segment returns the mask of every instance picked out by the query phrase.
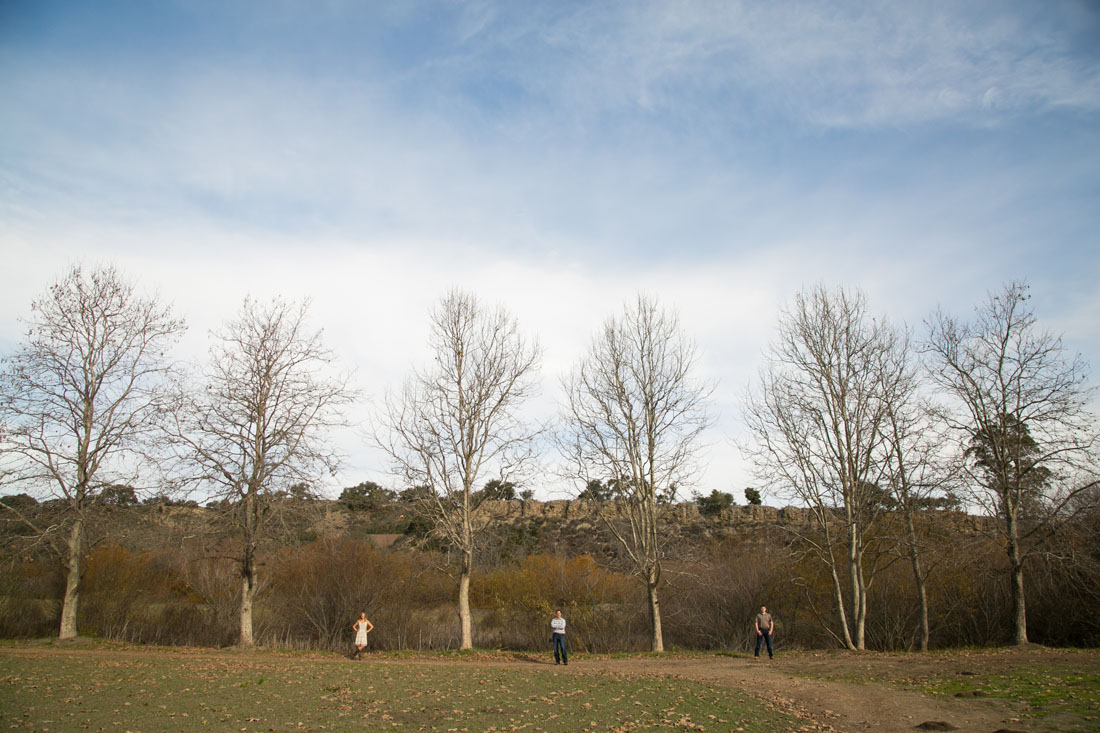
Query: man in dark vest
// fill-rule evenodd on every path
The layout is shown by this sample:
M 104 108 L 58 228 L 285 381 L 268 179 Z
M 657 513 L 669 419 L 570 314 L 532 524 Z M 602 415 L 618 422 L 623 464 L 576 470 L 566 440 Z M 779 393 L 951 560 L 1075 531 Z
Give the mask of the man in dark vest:
M 767 611 L 766 607 L 762 606 L 755 620 L 755 627 L 757 635 L 754 658 L 759 658 L 760 650 L 762 641 L 766 642 L 769 659 L 773 659 L 772 636 L 774 625 L 772 617 Z

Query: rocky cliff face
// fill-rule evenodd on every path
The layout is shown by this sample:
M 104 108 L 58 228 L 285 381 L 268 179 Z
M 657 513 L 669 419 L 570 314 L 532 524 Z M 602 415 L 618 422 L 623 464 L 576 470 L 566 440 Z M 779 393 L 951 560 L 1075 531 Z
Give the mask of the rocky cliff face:
M 505 556 L 519 557 L 532 553 L 615 555 L 620 551 L 606 523 L 615 521 L 619 515 L 614 503 L 579 500 L 534 501 L 488 501 L 479 508 L 477 517 L 480 524 L 493 526 L 494 539 L 487 543 Z M 715 514 L 703 515 L 694 503 L 682 503 L 665 508 L 665 531 L 674 551 L 704 550 L 712 542 L 730 539 L 755 542 L 770 538 L 781 542 L 816 529 L 812 512 L 802 507 L 734 506 Z M 293 543 L 324 537 L 370 538 L 378 547 L 414 547 L 428 528 L 408 505 L 396 503 L 371 511 L 351 511 L 337 501 L 314 501 L 293 508 L 289 530 L 275 541 Z M 164 505 L 105 511 L 97 522 L 101 539 L 136 549 L 148 549 L 181 542 L 217 543 L 222 535 L 214 523 L 215 511 L 206 508 Z M 945 535 L 972 536 L 989 531 L 991 519 L 952 512 L 935 512 L 923 516 Z M 0 530 L 4 536 L 19 529 L 9 521 Z M 6 536 L 5 546 L 15 538 Z
M 596 556 L 610 557 L 620 554 L 617 542 L 607 527 L 607 521 L 615 522 L 619 514 L 613 503 L 578 500 L 544 501 L 510 501 L 488 502 L 479 509 L 479 521 L 507 530 L 527 544 L 527 551 L 561 554 L 587 553 Z M 798 507 L 734 506 L 714 514 L 703 515 L 696 504 L 682 503 L 665 508 L 664 525 L 670 555 L 686 557 L 706 551 L 712 543 L 730 540 L 755 544 L 765 542 L 786 544 L 799 535 L 816 532 L 816 519 L 809 509 Z M 989 519 L 950 512 L 934 512 L 924 516 L 923 522 L 934 522 L 939 533 L 957 536 L 972 536 L 989 530 Z M 901 516 L 894 515 L 896 531 L 901 531 Z
M 813 527 L 815 520 L 810 509 L 790 506 L 779 508 L 775 507 L 750 505 L 729 507 L 716 514 L 704 516 L 694 503 L 680 503 L 667 508 L 665 518 L 670 525 L 682 524 L 690 526 L 702 524 L 716 526 L 741 527 L 759 527 L 763 525 L 792 529 Z M 591 522 L 617 517 L 617 511 L 613 503 L 581 500 L 562 500 L 542 502 L 531 500 L 527 501 L 497 501 L 484 503 L 478 512 L 488 519 L 507 522 L 534 520 L 566 522 Z M 954 530 L 969 534 L 982 531 L 988 527 L 989 519 L 955 512 L 932 512 L 926 515 L 948 525 Z
M 593 520 L 618 516 L 613 503 L 581 500 L 560 500 L 543 502 L 531 500 L 527 501 L 494 501 L 483 504 L 479 511 L 492 518 L 499 520 L 534 519 L 562 521 Z M 716 522 L 726 524 L 808 525 L 813 521 L 809 510 L 795 507 L 778 508 L 767 506 L 733 506 L 709 517 L 702 515 L 697 505 L 690 503 L 680 503 L 667 508 L 665 516 L 670 523 Z

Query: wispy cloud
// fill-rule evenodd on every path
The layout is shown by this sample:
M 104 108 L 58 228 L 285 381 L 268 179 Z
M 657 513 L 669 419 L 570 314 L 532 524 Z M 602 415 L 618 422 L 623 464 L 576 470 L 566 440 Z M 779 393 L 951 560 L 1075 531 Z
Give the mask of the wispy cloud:
M 200 358 L 207 331 L 234 311 L 245 294 L 314 298 L 314 316 L 375 398 L 423 357 L 427 310 L 445 289 L 459 285 L 512 309 L 546 347 L 546 394 L 536 413 L 552 412 L 555 379 L 575 361 L 600 323 L 640 289 L 677 308 L 703 350 L 702 370 L 720 381 L 709 488 L 732 489 L 745 474 L 727 438 L 739 430 L 737 404 L 773 331 L 779 307 L 801 287 L 818 282 L 863 287 L 875 309 L 915 325 L 937 304 L 959 314 L 1007 279 L 1029 277 L 1039 312 L 1100 367 L 1095 283 L 1100 276 L 1100 123 L 1100 53 L 1097 12 L 1086 3 L 775 3 L 626 1 L 602 3 L 357 3 L 226 5 L 197 12 L 190 4 L 159 5 L 142 14 L 42 3 L 22 26 L 14 16 L 0 49 L 0 251 L 7 266 L 0 294 L 0 349 L 14 345 L 29 302 L 72 261 L 113 261 L 177 303 L 194 327 L 185 347 Z M 374 470 L 373 458 L 359 458 L 355 470 Z
M 1087 48 L 1100 23 L 1095 10 L 1081 3 L 1046 3 L 1040 9 L 1026 3 L 898 3 L 869 7 L 864 3 L 801 3 L 681 2 L 553 6 L 532 12 L 528 5 L 495 14 L 491 32 L 465 36 L 463 46 L 449 69 L 455 77 L 471 74 L 514 80 L 545 106 L 561 105 L 564 118 L 582 126 L 605 114 L 641 112 L 674 116 L 685 107 L 738 118 L 759 115 L 796 124 L 844 127 L 899 125 L 947 120 L 979 125 L 995 123 L 1001 116 L 1055 107 L 1100 108 L 1100 67 L 1096 48 Z M 479 11 L 480 30 L 490 25 Z

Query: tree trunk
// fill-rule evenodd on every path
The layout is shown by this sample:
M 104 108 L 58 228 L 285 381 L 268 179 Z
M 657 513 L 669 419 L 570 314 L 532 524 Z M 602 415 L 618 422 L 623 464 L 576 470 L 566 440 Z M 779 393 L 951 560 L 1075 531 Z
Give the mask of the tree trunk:
M 254 569 L 251 559 L 246 559 L 242 565 L 242 592 L 240 610 L 240 625 L 239 646 L 250 647 L 254 645 L 253 630 L 253 605 L 256 589 Z
M 854 624 L 854 642 L 848 637 L 855 650 L 864 650 L 865 646 L 864 634 L 866 609 L 866 591 L 860 559 L 859 534 L 859 526 L 850 518 L 848 530 L 848 559 L 852 608 L 852 620 Z
M 930 636 L 928 602 L 926 586 L 922 576 L 918 558 L 914 556 L 913 561 L 915 578 L 918 578 L 917 585 L 920 613 L 920 626 L 921 630 L 920 647 L 920 651 L 927 652 L 929 648 L 929 642 Z
M 855 644 L 857 649 L 862 651 L 866 649 L 865 642 L 865 633 L 867 610 L 867 591 L 866 584 L 863 578 L 861 564 L 858 564 L 853 570 L 858 573 L 858 584 L 859 592 L 857 598 L 856 632 Z
M 907 502 L 905 508 L 905 516 L 907 531 L 908 547 L 911 566 L 918 595 L 920 619 L 920 651 L 927 652 L 929 644 L 929 621 L 927 592 L 920 561 L 919 547 L 916 536 L 915 528 L 912 516 L 912 511 Z
M 862 568 L 857 549 L 853 547 L 853 556 L 849 564 L 849 571 L 852 577 L 852 593 L 854 632 L 854 643 L 855 649 L 862 651 L 865 647 L 866 595 L 866 587 L 862 572 Z
M 1016 505 L 1011 496 L 1004 496 L 1006 528 L 1006 549 L 1008 556 L 1011 577 L 1012 619 L 1014 630 L 1014 643 L 1020 645 L 1028 643 L 1026 624 L 1026 610 L 1024 590 L 1024 577 L 1023 564 L 1020 557 Z
M 847 649 L 855 651 L 856 647 L 853 642 L 850 634 L 841 583 L 839 577 L 836 572 L 835 566 L 831 565 L 830 566 L 833 581 L 834 599 L 839 618 L 840 626 L 842 630 L 842 637 L 844 644 Z
M 1009 515 L 1008 522 L 1007 550 L 1011 577 L 1012 619 L 1014 630 L 1014 643 L 1020 645 L 1028 643 L 1026 623 L 1026 608 L 1024 590 L 1024 576 L 1023 565 L 1020 559 L 1019 544 L 1016 529 L 1015 517 Z
M 464 561 L 460 576 L 458 602 L 461 638 L 460 649 L 464 650 L 473 648 L 472 639 L 472 628 L 469 595 L 471 575 L 469 563 Z
M 1015 634 L 1014 643 L 1020 645 L 1028 643 L 1026 623 L 1026 607 L 1024 591 L 1024 574 L 1022 564 L 1018 562 L 1018 557 L 1013 557 L 1011 561 L 1013 617 L 1014 630 Z M 1016 555 L 1015 548 L 1013 549 L 1012 555 Z
M 659 573 L 651 569 L 647 575 L 647 584 L 651 630 L 651 652 L 664 652 L 662 630 L 657 586 L 659 579 Z
M 59 634 L 59 639 L 71 639 L 77 637 L 77 619 L 79 596 L 79 585 L 81 576 L 83 543 L 83 521 L 79 516 L 74 523 L 68 546 L 68 554 L 66 584 L 62 607 Z

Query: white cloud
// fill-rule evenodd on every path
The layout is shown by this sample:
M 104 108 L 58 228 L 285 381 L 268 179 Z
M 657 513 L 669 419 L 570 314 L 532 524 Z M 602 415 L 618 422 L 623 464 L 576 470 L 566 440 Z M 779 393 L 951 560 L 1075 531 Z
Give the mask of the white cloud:
M 1100 73 L 1095 62 L 1082 63 L 1069 35 L 1082 20 L 1073 5 L 1046 5 L 1040 18 L 1025 4 L 994 3 L 981 8 L 955 3 L 896 3 L 869 7 L 862 3 L 755 3 L 695 2 L 584 6 L 566 14 L 517 12 L 497 19 L 496 33 L 477 36 L 485 62 L 501 66 L 496 73 L 521 80 L 528 89 L 587 118 L 621 107 L 674 113 L 682 104 L 697 104 L 699 96 L 710 98 L 718 115 L 737 109 L 746 99 L 772 119 L 791 117 L 826 126 L 875 126 L 962 119 L 985 125 L 991 113 L 1065 105 L 1090 110 L 1100 108 Z M 988 105 L 987 91 L 998 88 L 998 106 Z
M 10 238 L 0 239 L 5 258 L 21 257 L 20 286 L 5 290 L 4 312 L 11 315 L 0 322 L 0 339 L 11 343 L 19 339 L 13 315 L 27 312 L 29 301 L 70 264 L 79 260 L 114 261 L 146 289 L 155 289 L 185 317 L 192 328 L 182 347 L 189 359 L 202 360 L 207 346 L 207 333 L 235 313 L 246 293 L 262 299 L 277 294 L 290 298 L 311 297 L 313 323 L 325 328 L 327 340 L 356 376 L 374 408 L 387 388 L 397 388 L 410 367 L 426 363 L 427 312 L 450 287 L 466 288 L 490 304 L 501 304 L 513 312 L 530 335 L 540 341 L 544 350 L 544 398 L 532 408 L 538 420 L 552 418 L 558 396 L 558 380 L 581 356 L 599 325 L 639 291 L 651 293 L 682 313 L 685 329 L 699 341 L 703 354 L 700 370 L 710 379 L 746 373 L 760 346 L 741 334 L 749 331 L 756 340 L 763 331 L 755 317 L 763 295 L 752 273 L 718 269 L 625 273 L 593 272 L 578 267 L 558 269 L 531 262 L 486 257 L 440 256 L 437 250 L 399 245 L 364 248 L 340 242 L 318 243 L 311 247 L 291 247 L 287 242 L 261 242 L 211 233 L 156 234 L 157 248 L 138 252 L 133 231 L 101 232 L 99 243 L 56 244 L 46 248 L 48 255 L 24 259 L 31 249 Z M 188 245 L 195 236 L 208 239 L 204 252 L 220 251 L 222 255 L 192 259 Z M 362 455 L 352 461 L 361 470 L 380 470 L 382 465 L 363 465 Z M 720 455 L 725 436 L 716 435 Z M 723 399 L 737 390 L 722 389 Z M 719 408 L 728 418 L 728 405 Z
M 821 282 L 866 288 L 872 309 L 914 325 L 937 304 L 962 315 L 988 290 L 1011 278 L 1032 277 L 1036 293 L 1062 292 L 1046 313 L 1100 368 L 1095 235 L 1096 133 L 1084 131 L 1100 107 L 1097 50 L 1073 49 L 1071 5 L 1048 5 L 1038 19 L 1025 5 L 865 4 L 684 2 L 570 5 L 467 3 L 454 7 L 462 22 L 425 29 L 425 38 L 449 37 L 450 45 L 354 55 L 354 65 L 304 69 L 271 49 L 221 52 L 148 69 L 139 55 L 116 67 L 53 52 L 9 59 L 0 118 L 0 255 L 7 266 L 0 291 L 0 347 L 7 350 L 19 337 L 14 317 L 73 261 L 111 261 L 174 301 L 193 327 L 185 346 L 196 359 L 206 351 L 206 332 L 235 312 L 245 294 L 312 298 L 314 319 L 375 401 L 424 357 L 427 309 L 451 286 L 508 306 L 545 346 L 546 394 L 533 412 L 550 414 L 558 377 L 580 356 L 597 327 L 640 289 L 677 308 L 702 349 L 701 371 L 719 381 L 707 489 L 742 489 L 748 475 L 727 439 L 739 431 L 737 404 L 773 331 L 779 307 L 804 285 Z M 427 11 L 405 6 L 382 19 L 407 29 Z M 1063 109 L 1064 140 L 1041 124 Z M 378 470 L 378 458 L 362 453 L 352 471 Z

